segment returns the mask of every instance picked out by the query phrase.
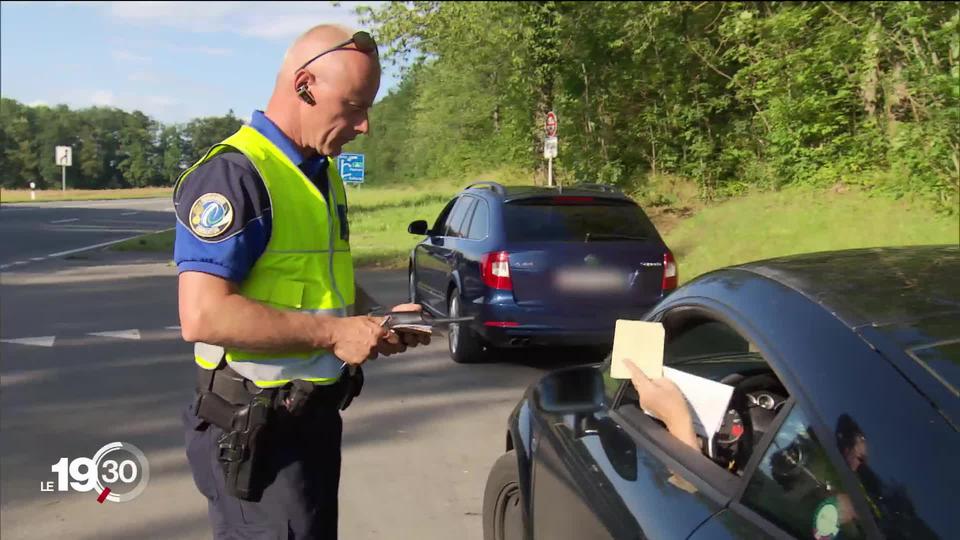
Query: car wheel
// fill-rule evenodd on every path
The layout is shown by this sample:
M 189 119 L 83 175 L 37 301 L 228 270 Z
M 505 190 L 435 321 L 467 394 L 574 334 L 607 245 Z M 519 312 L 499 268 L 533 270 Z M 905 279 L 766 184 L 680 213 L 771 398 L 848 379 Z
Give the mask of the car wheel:
M 448 337 L 448 347 L 451 358 L 458 363 L 474 363 L 483 360 L 483 348 L 478 337 L 467 324 L 455 324 L 449 324 Z M 450 293 L 448 314 L 451 318 L 462 316 L 459 291 L 455 287 Z
M 522 540 L 524 536 L 523 511 L 516 452 L 511 450 L 500 457 L 495 463 L 489 474 L 485 488 L 483 502 L 483 540 Z

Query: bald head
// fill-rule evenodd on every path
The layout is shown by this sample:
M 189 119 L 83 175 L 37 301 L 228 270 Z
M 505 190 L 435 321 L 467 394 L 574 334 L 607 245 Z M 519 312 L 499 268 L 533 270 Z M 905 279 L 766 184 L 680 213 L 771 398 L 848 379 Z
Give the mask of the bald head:
M 339 154 L 341 147 L 359 134 L 368 132 L 367 111 L 372 105 L 380 84 L 380 67 L 377 52 L 367 53 L 357 50 L 355 43 L 350 43 L 311 61 L 317 55 L 350 39 L 354 33 L 351 29 L 335 25 L 321 25 L 310 29 L 297 38 L 288 49 L 276 78 L 276 84 L 265 114 L 300 147 L 305 156 L 319 152 L 325 155 Z

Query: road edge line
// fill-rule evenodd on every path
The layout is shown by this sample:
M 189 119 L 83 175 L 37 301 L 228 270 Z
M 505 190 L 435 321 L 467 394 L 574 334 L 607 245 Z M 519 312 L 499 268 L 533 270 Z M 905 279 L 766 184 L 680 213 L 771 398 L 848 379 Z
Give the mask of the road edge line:
M 167 232 L 175 229 L 175 227 L 168 228 L 151 232 L 120 239 L 114 240 L 93 245 L 46 255 L 47 258 L 60 257 L 77 253 L 88 251 L 139 238 L 146 236 Z

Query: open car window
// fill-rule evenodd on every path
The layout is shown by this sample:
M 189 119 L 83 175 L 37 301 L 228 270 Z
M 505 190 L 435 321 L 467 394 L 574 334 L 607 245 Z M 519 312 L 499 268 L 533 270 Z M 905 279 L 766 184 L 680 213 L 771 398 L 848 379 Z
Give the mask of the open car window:
M 770 431 L 789 396 L 771 367 L 754 345 L 728 324 L 706 315 L 692 316 L 685 314 L 681 320 L 671 320 L 669 311 L 664 318 L 666 337 L 664 349 L 664 364 L 674 369 L 735 387 L 720 429 L 709 439 L 698 433 L 701 454 L 716 465 L 734 475 L 741 476 L 763 437 Z M 631 383 L 625 382 L 612 402 L 616 408 L 639 408 L 639 396 Z M 664 428 L 663 436 L 672 437 Z M 613 384 L 608 382 L 608 393 Z

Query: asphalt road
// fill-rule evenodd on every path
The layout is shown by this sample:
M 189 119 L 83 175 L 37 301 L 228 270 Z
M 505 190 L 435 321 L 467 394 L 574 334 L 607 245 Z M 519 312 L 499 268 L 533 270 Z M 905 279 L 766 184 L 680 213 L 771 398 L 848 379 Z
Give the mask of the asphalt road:
M 33 208 L 0 208 L 0 263 L 25 262 L 0 270 L 0 535 L 4 538 L 210 538 L 205 501 L 195 488 L 185 459 L 179 414 L 191 397 L 194 374 L 190 347 L 179 338 L 176 302 L 176 270 L 167 256 L 84 251 L 67 256 L 55 254 L 167 227 L 174 221 L 166 200 L 63 204 Z M 571 353 L 562 359 L 551 353 L 509 356 L 491 364 L 461 366 L 447 358 L 445 337 L 437 336 L 431 345 L 367 364 L 364 392 L 344 414 L 343 470 L 340 493 L 340 537 L 352 539 L 480 539 L 482 491 L 490 467 L 503 450 L 506 418 L 526 387 L 549 369 L 596 359 Z M 104 444 L 115 441 L 131 443 L 143 450 L 151 466 L 151 479 L 144 493 L 131 502 L 98 504 L 95 493 L 41 492 L 41 483 L 56 478 L 50 467 L 61 458 L 91 457 Z M 405 301 L 406 277 L 400 272 L 359 272 L 358 279 L 383 306 Z
M 107 201 L 70 202 L 0 205 L 0 270 L 12 268 L 47 258 L 69 255 L 70 251 L 173 227 L 175 222 L 172 203 L 168 198 Z

